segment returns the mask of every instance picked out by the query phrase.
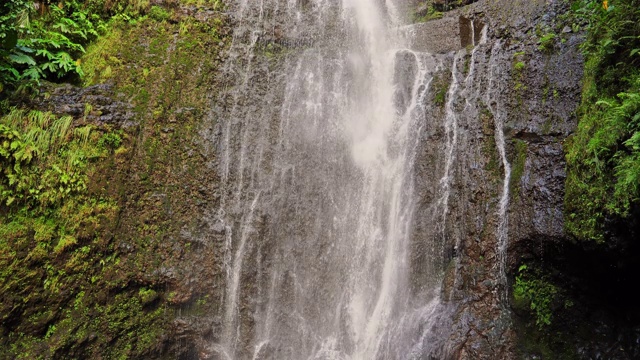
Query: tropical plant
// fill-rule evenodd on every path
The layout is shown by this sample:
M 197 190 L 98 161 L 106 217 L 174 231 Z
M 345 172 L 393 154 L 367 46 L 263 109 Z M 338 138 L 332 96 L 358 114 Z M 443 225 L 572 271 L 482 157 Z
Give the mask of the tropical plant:
M 7 83 L 15 83 L 20 77 L 20 73 L 15 69 L 14 64 L 28 63 L 33 60 L 27 55 L 26 55 L 17 47 L 19 34 L 24 28 L 28 26 L 29 12 L 31 4 L 28 0 L 6 0 L 0 7 L 0 94 Z
M 586 58 L 583 100 L 578 112 L 579 122 L 576 132 L 566 144 L 568 170 L 565 203 L 567 214 L 567 230 L 577 238 L 604 241 L 606 219 L 628 217 L 632 210 L 640 201 L 640 0 L 623 0 L 604 2 L 593 0 L 583 0 L 574 4 L 574 10 L 586 25 L 587 38 L 582 47 Z
M 517 306 L 528 307 L 530 311 L 535 317 L 537 327 L 542 328 L 551 324 L 553 316 L 553 304 L 556 302 L 559 292 L 558 288 L 546 279 L 540 272 L 533 269 L 526 265 L 520 265 L 513 287 L 514 304 Z
M 2 45 L 0 52 L 0 79 L 3 85 L 0 90 L 8 86 L 16 88 L 22 85 L 37 84 L 40 79 L 55 80 L 72 76 L 82 76 L 82 69 L 78 59 L 84 52 L 84 46 L 98 36 L 98 32 L 106 28 L 96 6 L 89 6 L 77 0 L 68 0 L 52 6 L 47 6 L 45 2 L 39 3 L 40 13 L 36 13 L 33 3 L 23 0 L 10 0 L 3 8 L 3 14 L 0 18 L 0 25 Z M 4 11 L 11 12 L 4 15 Z

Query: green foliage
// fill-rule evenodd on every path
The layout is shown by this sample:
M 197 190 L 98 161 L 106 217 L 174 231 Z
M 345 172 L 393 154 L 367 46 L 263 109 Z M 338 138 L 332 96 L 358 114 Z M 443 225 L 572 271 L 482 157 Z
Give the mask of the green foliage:
M 96 168 L 110 163 L 107 158 L 118 157 L 110 149 L 125 145 L 125 134 L 86 126 L 74 128 L 70 117 L 57 117 L 45 112 L 14 110 L 0 119 L 0 163 L 3 173 L 0 184 L 2 191 L 0 211 L 0 320 L 5 327 L 0 335 L 0 347 L 9 359 L 66 358 L 71 354 L 80 358 L 144 358 L 142 354 L 155 344 L 164 327 L 167 310 L 152 301 L 160 295 L 148 285 L 144 288 L 131 279 L 131 267 L 122 266 L 121 257 L 114 245 L 113 232 L 119 217 L 119 208 L 115 200 L 94 184 L 92 191 L 90 178 L 102 173 Z
M 598 85 L 602 94 L 611 97 L 624 90 L 627 86 L 629 80 L 627 76 L 633 73 L 640 63 L 640 1 L 636 0 L 622 0 L 612 1 L 606 10 L 601 1 L 589 0 L 583 0 L 575 2 L 572 9 L 586 25 L 587 40 L 582 44 L 582 49 L 591 63 L 589 74 Z
M 536 321 L 536 325 L 540 328 L 550 325 L 553 317 L 553 304 L 557 299 L 559 292 L 558 288 L 550 282 L 538 271 L 533 270 L 526 265 L 521 265 L 518 270 L 513 288 L 514 305 L 521 308 L 526 307 L 530 310 L 531 314 L 535 316 Z
M 525 58 L 526 52 L 520 51 L 513 54 L 513 58 L 512 62 L 513 70 L 514 90 L 516 90 L 516 95 L 518 107 L 522 107 L 523 99 L 523 93 L 528 89 L 524 82 L 525 76 L 525 71 L 526 67 Z
M 144 305 L 151 303 L 153 301 L 158 298 L 158 295 L 156 291 L 152 289 L 149 289 L 141 288 L 138 294 L 140 298 L 141 303 Z
M 100 156 L 98 152 L 94 151 L 87 146 L 86 136 L 90 133 L 90 127 L 78 128 L 72 131 L 72 117 L 57 118 L 50 113 L 35 111 L 27 112 L 20 110 L 14 110 L 0 120 L 0 163 L 3 176 L 0 180 L 0 201 L 6 205 L 17 203 L 22 204 L 30 208 L 42 208 L 59 203 L 68 196 L 83 191 L 86 187 L 86 180 L 83 171 L 86 167 L 88 159 Z
M 223 10 L 225 6 L 224 1 L 222 0 L 183 0 L 180 2 L 186 5 L 195 5 L 201 7 L 208 7 L 214 10 Z
M 427 12 L 423 15 L 414 14 L 413 17 L 413 22 L 416 23 L 425 22 L 433 20 L 441 19 L 444 15 L 444 13 L 436 10 L 433 6 L 434 5 L 430 5 L 428 8 Z
M 9 0 L 0 5 L 0 94 L 2 93 L 6 85 L 14 82 L 22 76 L 18 70 L 14 68 L 13 64 L 21 64 L 34 62 L 32 59 L 17 47 L 19 34 L 29 24 L 28 19 L 29 12 L 31 8 L 31 2 L 27 0 Z
M 41 10 L 38 14 L 34 9 L 31 2 L 12 0 L 12 10 L 19 12 L 20 16 L 5 16 L 0 19 L 0 28 L 6 29 L 2 50 L 0 50 L 0 79 L 4 87 L 18 88 L 22 85 L 32 86 L 38 83 L 40 79 L 54 80 L 74 76 L 82 76 L 83 72 L 78 58 L 85 52 L 84 46 L 97 38 L 99 32 L 105 28 L 104 22 L 95 7 L 87 6 L 84 2 L 77 0 L 67 0 L 55 5 L 48 6 L 46 2 L 39 3 Z
M 114 132 L 107 132 L 102 136 L 98 142 L 98 145 L 103 148 L 110 148 L 115 150 L 121 146 L 123 141 L 121 137 L 118 133 Z
M 587 239 L 604 242 L 605 219 L 613 217 L 628 218 L 631 209 L 638 204 L 640 197 L 640 71 L 638 67 L 640 63 L 640 0 L 618 0 L 605 9 L 599 1 L 584 1 L 574 4 L 574 9 L 587 25 L 587 40 L 582 47 L 587 59 L 582 103 L 580 108 L 578 129 L 566 144 L 567 167 L 568 171 L 566 186 L 565 207 L 567 214 L 566 226 L 569 233 L 580 239 Z
M 433 79 L 432 83 L 434 96 L 434 101 L 433 99 L 434 104 L 440 107 L 444 107 L 446 103 L 449 86 L 450 74 L 445 73 L 438 75 Z
M 35 10 L 33 2 L 25 0 L 10 0 L 0 7 L 0 93 L 7 93 L 3 90 L 19 90 L 32 88 L 38 84 L 41 79 L 52 81 L 69 80 L 83 77 L 84 73 L 79 59 L 85 52 L 85 47 L 107 30 L 107 19 L 113 16 L 131 21 L 149 12 L 149 16 L 158 21 L 164 21 L 170 18 L 170 13 L 162 7 L 156 6 L 150 7 L 150 0 L 87 0 L 64 0 L 54 5 L 47 1 L 37 2 L 39 11 Z M 214 1 L 212 5 L 216 8 L 222 8 L 220 1 Z
M 221 61 L 220 50 L 228 44 L 228 31 L 223 27 L 224 17 L 200 21 L 189 17 L 177 18 L 176 22 L 162 21 L 143 15 L 150 8 L 149 1 L 115 1 L 105 4 L 105 16 L 112 16 L 106 31 L 88 45 L 81 59 L 84 72 L 83 83 L 89 85 L 110 79 L 118 90 L 130 99 L 140 120 L 140 127 L 115 131 L 104 126 L 75 127 L 73 122 L 62 136 L 37 136 L 36 140 L 54 139 L 46 152 L 34 152 L 31 160 L 19 162 L 23 173 L 39 174 L 55 165 L 64 172 L 73 172 L 86 186 L 45 205 L 35 197 L 16 199 L 8 207 L 4 201 L 0 204 L 0 321 L 4 330 L 0 333 L 0 359 L 137 359 L 154 358 L 168 337 L 168 322 L 175 314 L 167 299 L 182 305 L 186 298 L 153 271 L 161 266 L 172 266 L 183 258 L 174 251 L 180 229 L 191 220 L 189 210 L 167 217 L 166 210 L 172 207 L 185 209 L 201 202 L 200 198 L 192 196 L 188 187 L 166 186 L 176 181 L 198 184 L 204 165 L 188 149 L 216 83 L 213 78 Z M 15 121 L 4 121 L 2 144 L 8 138 L 9 148 L 1 166 L 13 167 L 16 160 L 10 145 L 16 139 L 25 142 L 26 134 L 60 133 L 64 128 L 51 129 L 58 117 L 53 117 L 33 131 L 26 112 L 19 116 L 8 108 L 7 102 L 0 101 L 2 113 L 12 112 Z M 203 301 L 197 309 L 210 313 L 216 302 Z M 102 0 L 84 1 L 87 10 L 96 9 Z M 188 0 L 206 6 L 221 3 L 214 0 Z M 156 197 L 157 188 L 168 194 L 161 204 Z M 134 139 L 141 139 L 134 157 L 131 151 Z M 58 180 L 41 178 L 46 185 Z M 140 174 L 139 179 L 131 178 L 130 172 Z M 122 211 L 118 205 L 126 201 L 127 207 Z M 203 294 L 194 294 L 194 299 L 204 299 Z M 88 105 L 84 114 L 93 113 Z M 175 131 L 162 132 L 168 126 Z M 71 80 L 69 74 L 61 80 Z
M 514 72 L 515 74 L 518 79 L 521 80 L 524 70 L 526 67 L 526 65 L 524 61 L 524 56 L 527 54 L 523 51 L 520 51 L 513 54 L 513 63 L 512 61 Z
M 552 52 L 555 47 L 555 43 L 557 36 L 554 32 L 550 32 L 541 36 L 538 42 L 538 50 L 545 52 Z
M 17 37 L 19 28 L 25 25 L 28 20 L 27 13 L 30 7 L 31 2 L 27 0 L 5 0 L 0 7 L 0 49 L 8 50 L 16 46 L 17 42 Z

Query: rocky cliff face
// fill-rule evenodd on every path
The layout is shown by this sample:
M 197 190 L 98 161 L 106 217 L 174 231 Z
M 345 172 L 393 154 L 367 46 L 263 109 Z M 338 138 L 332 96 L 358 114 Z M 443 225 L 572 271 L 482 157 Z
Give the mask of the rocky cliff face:
M 633 246 L 612 243 L 607 249 L 590 244 L 577 244 L 564 233 L 563 207 L 565 175 L 563 143 L 576 127 L 575 111 L 581 100 L 583 59 L 579 47 L 583 37 L 567 12 L 569 6 L 561 1 L 480 2 L 449 14 L 487 23 L 487 41 L 477 48 L 474 86 L 463 96 L 467 109 L 462 111 L 460 119 L 461 139 L 457 157 L 454 203 L 451 207 L 452 220 L 448 229 L 453 264 L 445 283 L 456 308 L 447 356 L 464 359 L 499 358 L 596 358 L 605 354 L 606 358 L 627 359 L 637 357 L 635 312 L 627 307 L 626 303 L 602 294 L 609 292 L 621 294 L 623 286 L 602 284 L 602 280 L 624 283 L 633 269 L 625 265 L 634 255 Z M 534 284 L 534 288 L 526 288 L 542 296 L 532 300 L 539 309 L 531 312 L 531 302 L 519 303 L 518 287 Z M 425 174 L 430 172 L 433 154 L 428 154 L 424 160 Z M 501 159 L 499 131 L 503 131 L 505 158 Z M 539 307 L 545 306 L 550 317 L 547 326 Z M 506 211 L 501 215 L 501 204 L 508 191 Z M 534 280 L 527 278 L 532 266 L 536 267 Z
M 460 113 L 460 141 L 458 146 L 451 219 L 448 229 L 454 264 L 449 271 L 452 301 L 457 307 L 449 356 L 465 359 L 497 358 L 514 358 L 519 355 L 510 304 L 512 280 L 526 249 L 533 249 L 542 241 L 562 241 L 563 235 L 564 158 L 562 144 L 575 127 L 574 111 L 579 103 L 581 90 L 582 60 L 579 50 L 580 35 L 567 30 L 557 16 L 566 10 L 560 2 L 479 2 L 459 12 L 470 19 L 483 21 L 487 27 L 487 36 L 472 58 L 475 76 L 460 102 L 466 102 L 465 110 Z M 550 44 L 541 44 L 541 37 L 548 33 L 558 34 Z
M 443 308 L 417 346 L 432 358 L 514 358 L 523 355 L 518 348 L 519 334 L 511 307 L 511 288 L 521 259 L 539 255 L 538 244 L 564 242 L 562 205 L 565 174 L 562 143 L 575 127 L 574 113 L 581 96 L 582 60 L 578 47 L 581 36 L 560 16 L 567 11 L 566 4 L 552 1 L 481 2 L 446 13 L 441 20 L 404 29 L 414 51 L 443 52 L 432 57 L 433 78 L 422 101 L 423 121 L 420 126 L 414 173 L 416 204 L 410 247 L 412 296 L 420 297 L 432 285 L 434 272 L 444 272 Z M 222 101 L 218 111 L 228 127 L 219 129 L 216 139 L 223 159 L 221 171 L 229 171 L 229 184 L 226 195 L 237 213 L 211 217 L 209 222 L 225 224 L 230 256 L 227 282 L 237 283 L 230 295 L 238 298 L 238 318 L 219 312 L 220 318 L 231 317 L 241 330 L 234 337 L 242 354 L 251 354 L 251 343 L 265 306 L 260 299 L 269 290 L 265 285 L 278 252 L 280 238 L 270 238 L 282 229 L 268 229 L 276 223 L 278 209 L 259 205 L 274 189 L 263 191 L 252 180 L 269 178 L 263 164 L 277 163 L 270 147 L 281 141 L 273 131 L 283 114 L 275 110 L 282 106 L 300 116 L 309 116 L 287 101 L 286 70 L 293 66 L 306 46 L 325 47 L 322 36 L 310 36 L 316 22 L 322 23 L 322 13 L 310 4 L 301 4 L 296 21 L 280 23 L 288 18 L 288 10 L 269 3 L 263 8 L 240 5 L 244 20 L 255 16 L 258 29 L 238 32 L 234 64 L 229 66 L 242 76 Z M 413 81 L 421 65 L 412 53 L 397 54 L 395 79 L 398 90 L 396 106 L 403 112 L 411 101 Z M 425 48 L 416 34 L 443 40 Z M 222 324 L 218 352 L 228 351 Z M 296 213 L 306 217 L 314 206 L 300 205 Z M 296 292 L 294 288 L 283 287 L 282 302 Z M 291 230 L 304 239 L 306 232 L 292 225 Z M 254 190 L 237 193 L 246 186 Z M 285 196 L 280 201 L 297 201 Z M 250 113 L 257 111 L 259 122 Z M 299 20 L 309 16 L 308 24 Z M 296 249 L 296 243 L 284 247 Z M 310 195 L 302 192 L 298 199 Z M 308 218 L 302 223 L 312 226 Z M 254 151 L 265 152 L 264 158 Z
M 450 48 L 436 46 L 432 51 L 449 52 L 434 56 L 438 66 L 424 102 L 425 120 L 421 128 L 415 164 L 416 209 L 411 246 L 412 292 L 417 295 L 426 289 L 434 268 L 425 265 L 436 252 L 441 259 L 439 265 L 444 273 L 442 296 L 446 304 L 439 318 L 429 323 L 433 328 L 422 346 L 432 358 L 480 359 L 485 358 L 523 358 L 539 356 L 540 349 L 524 347 L 532 321 L 527 311 L 514 312 L 512 305 L 512 287 L 519 266 L 525 261 L 550 256 L 541 249 L 560 247 L 566 242 L 563 226 L 564 166 L 563 142 L 575 128 L 574 112 L 580 100 L 583 61 L 578 48 L 582 35 L 562 17 L 568 6 L 559 1 L 480 2 L 449 12 L 434 24 L 448 24 L 444 34 L 431 31 L 431 36 L 457 41 Z M 307 45 L 322 46 L 322 38 L 307 33 L 313 24 L 297 25 L 278 23 L 287 17 L 283 9 L 265 9 L 261 31 L 244 31 L 234 54 L 243 81 L 221 100 L 217 112 L 223 117 L 231 109 L 235 118 L 250 117 L 244 112 L 262 108 L 264 103 L 281 104 L 285 95 L 282 72 Z M 271 213 L 256 209 L 248 244 L 245 269 L 239 269 L 239 320 L 242 324 L 241 341 L 250 341 L 261 307 L 261 282 L 266 280 L 275 245 L 268 240 Z M 396 82 L 405 93 L 396 100 L 407 105 L 418 66 L 408 52 L 397 59 Z M 449 166 L 448 204 L 442 215 L 434 216 L 434 205 L 442 195 L 442 175 Z M 222 128 L 214 138 L 224 154 L 230 151 L 241 161 L 240 151 L 246 144 L 222 145 L 228 140 Z M 223 343 L 225 325 L 219 324 L 213 335 L 214 342 Z M 208 219 L 212 227 L 220 227 L 220 237 L 229 232 L 215 216 Z M 263 125 L 279 117 L 278 111 L 261 114 Z M 256 166 L 245 165 L 249 171 L 244 176 L 256 176 Z M 599 350 L 605 343 L 583 350 L 582 355 Z M 424 51 L 418 39 L 411 38 L 415 50 Z M 429 245 L 429 239 L 443 238 L 441 245 Z M 236 93 L 243 86 L 256 96 Z M 249 197 L 244 200 L 249 208 L 258 199 Z M 245 149 L 263 148 L 267 143 L 258 143 Z M 237 221 L 247 221 L 241 209 Z M 271 349 L 257 355 L 270 357 Z M 229 242 L 231 250 L 240 243 Z M 217 318 L 225 318 L 221 308 Z M 212 355 L 223 350 L 213 348 Z M 257 195 L 250 192 L 239 196 Z M 434 222 L 444 224 L 434 228 Z
M 313 34 L 315 24 L 324 21 L 307 0 L 295 3 L 298 18 L 289 17 L 283 7 L 268 8 L 242 1 L 230 5 L 228 14 L 197 7 L 175 8 L 169 22 L 119 27 L 106 41 L 106 50 L 89 49 L 90 88 L 80 89 L 66 87 L 47 90 L 49 94 L 30 105 L 125 130 L 131 140 L 128 156 L 111 169 L 119 175 L 110 186 L 122 209 L 112 225 L 112 250 L 123 262 L 113 273 L 124 273 L 124 288 L 108 290 L 135 298 L 140 288 L 153 288 L 159 295 L 144 311 L 164 309 L 162 328 L 152 345 L 136 353 L 131 353 L 116 333 L 113 354 L 136 354 L 146 358 L 223 359 L 231 338 L 239 357 L 251 354 L 256 358 L 296 357 L 291 344 L 259 344 L 257 351 L 247 345 L 263 331 L 258 317 L 275 307 L 266 298 L 275 298 L 283 309 L 295 308 L 299 279 L 293 270 L 283 270 L 278 278 L 269 274 L 285 256 L 326 258 L 331 247 L 320 240 L 336 229 L 318 225 L 336 220 L 328 215 L 311 216 L 333 207 L 332 202 L 316 200 L 331 187 L 325 179 L 338 173 L 345 178 L 358 178 L 344 158 L 336 157 L 329 163 L 315 161 L 319 148 L 300 145 L 314 136 L 333 153 L 345 152 L 343 147 L 309 130 L 292 133 L 292 144 L 278 141 L 277 125 L 285 108 L 291 118 L 310 115 L 286 100 L 289 92 L 314 92 L 313 88 L 286 87 L 287 69 L 319 63 L 315 53 L 296 63 L 309 47 L 328 48 L 322 33 Z M 424 85 L 412 177 L 415 207 L 409 242 L 409 298 L 420 299 L 440 284 L 440 305 L 408 337 L 416 358 L 445 359 L 479 359 L 552 358 L 561 352 L 565 358 L 596 358 L 599 352 L 615 359 L 634 358 L 634 328 L 600 304 L 594 305 L 575 295 L 589 279 L 563 275 L 557 259 L 579 262 L 567 253 L 585 251 L 568 243 L 563 228 L 564 165 L 563 142 L 575 128 L 574 112 L 580 100 L 583 61 L 578 48 L 582 35 L 563 16 L 568 6 L 561 0 L 480 1 L 445 13 L 443 20 L 405 29 L 412 48 L 395 54 L 394 104 L 401 114 L 415 107 L 415 80 L 425 63 L 433 66 L 425 75 L 429 85 Z M 512 290 L 520 264 L 544 262 L 563 297 L 552 326 L 540 331 L 528 309 L 514 304 Z M 258 170 L 269 167 L 278 149 L 289 146 L 297 150 L 290 157 L 305 163 L 306 174 L 296 183 L 294 168 L 285 168 L 265 192 L 253 184 L 264 180 Z M 304 271 L 328 282 L 341 280 L 341 269 L 313 265 Z M 323 246 L 312 252 L 303 252 L 297 243 L 314 234 Z M 260 22 L 260 28 L 248 28 L 239 15 L 243 6 Z M 308 297 L 318 301 L 317 313 L 335 298 L 319 290 Z M 427 48 L 415 34 L 453 40 Z M 298 314 L 281 311 L 276 319 L 286 325 L 296 324 Z M 302 198 L 317 199 L 275 212 L 278 204 Z M 348 207 L 350 194 L 361 190 L 354 186 L 332 201 Z M 569 334 L 578 327 L 597 327 L 597 336 Z M 228 50 L 229 34 L 222 24 L 229 16 L 236 33 Z M 582 306 L 599 311 L 597 320 L 579 314 Z M 239 249 L 245 240 L 244 265 L 236 267 Z M 228 305 L 233 280 L 236 305 Z M 434 1 L 440 10 L 449 10 L 448 2 Z M 561 324 L 568 316 L 577 319 L 565 328 Z M 88 354 L 81 345 L 72 356 Z M 276 242 L 293 234 L 296 241 Z M 319 53 L 330 58 L 336 54 L 323 50 Z M 269 206 L 255 206 L 267 197 Z M 328 66 L 324 71 L 329 75 L 337 70 Z M 428 50 L 437 54 L 416 56 Z M 116 76 L 101 78 L 113 70 Z M 241 118 L 260 121 L 242 123 Z
M 178 6 L 177 2 L 157 3 L 165 7 L 156 9 L 156 16 L 111 21 L 107 32 L 88 48 L 82 62 L 86 75 L 83 86 L 43 84 L 37 97 L 25 99 L 19 106 L 73 117 L 73 127 L 92 126 L 92 134 L 104 135 L 101 144 L 91 136 L 89 142 L 108 147 L 108 155 L 90 159 L 86 194 L 69 196 L 61 206 L 78 229 L 75 242 L 59 254 L 51 255 L 44 270 L 43 259 L 26 256 L 36 242 L 32 229 L 14 231 L 9 224 L 24 217 L 11 208 L 2 208 L 0 221 L 9 244 L 20 243 L 24 249 L 14 255 L 3 250 L 2 261 L 11 266 L 2 273 L 2 324 L 0 336 L 0 359 L 72 359 L 93 358 L 198 359 L 207 348 L 213 327 L 210 314 L 217 305 L 214 295 L 220 285 L 220 244 L 210 240 L 215 232 L 200 221 L 202 209 L 217 201 L 217 176 L 211 155 L 199 134 L 215 121 L 209 113 L 211 102 L 219 87 L 216 77 L 226 49 L 229 28 L 226 15 L 213 7 Z M 45 216 L 46 225 L 70 228 L 58 218 L 49 219 Z M 57 280 L 56 288 L 46 287 L 53 274 Z

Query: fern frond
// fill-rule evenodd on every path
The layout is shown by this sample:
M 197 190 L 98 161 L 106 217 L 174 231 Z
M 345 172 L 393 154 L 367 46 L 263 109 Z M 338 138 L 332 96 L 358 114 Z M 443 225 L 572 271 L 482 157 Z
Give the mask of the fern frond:
M 85 127 L 81 127 L 74 129 L 74 135 L 79 141 L 82 147 L 86 146 L 89 140 L 91 131 L 92 130 L 90 126 L 83 126 Z
M 72 116 L 64 116 L 54 121 L 49 131 L 51 132 L 52 139 L 55 143 L 59 143 L 66 138 L 69 133 L 73 120 Z

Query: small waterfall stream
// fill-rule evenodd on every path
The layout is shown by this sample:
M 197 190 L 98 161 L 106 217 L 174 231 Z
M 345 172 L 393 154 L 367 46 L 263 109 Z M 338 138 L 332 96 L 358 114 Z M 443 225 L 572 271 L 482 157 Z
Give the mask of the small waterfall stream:
M 222 359 L 412 359 L 443 351 L 451 315 L 448 303 L 442 299 L 442 282 L 447 264 L 449 213 L 459 154 L 460 102 L 475 92 L 475 54 L 464 49 L 448 55 L 436 55 L 409 50 L 399 29 L 398 10 L 393 1 L 353 0 L 263 0 L 255 2 L 242 0 L 233 7 L 237 24 L 225 71 L 232 81 L 221 97 L 217 141 L 219 145 L 221 181 L 220 208 L 214 211 L 217 228 L 224 229 L 226 285 L 221 301 L 220 330 L 214 347 Z M 417 200 L 415 164 L 424 134 L 442 128 L 443 141 L 432 145 L 439 153 L 438 178 L 433 185 L 434 198 L 421 216 L 432 219 L 426 238 L 415 236 Z M 438 91 L 435 78 L 449 71 L 451 78 L 444 107 L 440 109 L 430 101 Z M 425 249 L 419 260 L 411 253 L 416 246 Z M 500 155 L 508 168 L 504 147 Z M 463 62 L 471 63 L 464 73 Z
M 440 179 L 441 193 L 442 194 L 439 200 L 439 205 L 442 213 L 441 228 L 442 236 L 445 236 L 446 232 L 447 217 L 449 209 L 449 200 L 451 193 L 451 187 L 453 174 L 452 169 L 454 164 L 458 139 L 458 115 L 454 107 L 454 102 L 458 99 L 460 86 L 460 75 L 459 64 L 466 52 L 465 49 L 457 52 L 454 59 L 451 72 L 451 76 L 452 80 L 447 93 L 447 99 L 445 107 L 445 120 L 444 124 L 445 138 L 445 165 L 443 177 Z
M 496 250 L 497 256 L 498 276 L 499 282 L 502 287 L 501 292 L 502 299 L 506 300 L 507 293 L 506 289 L 507 283 L 506 267 L 507 257 L 508 235 L 508 218 L 509 194 L 511 175 L 511 166 L 507 158 L 504 127 L 505 127 L 506 115 L 504 111 L 495 99 L 498 88 L 495 82 L 501 71 L 496 62 L 490 60 L 489 81 L 489 86 L 486 96 L 486 103 L 491 104 L 490 109 L 495 120 L 495 141 L 503 168 L 504 175 L 501 195 L 497 215 L 498 219 L 497 234 L 497 246 Z M 501 51 L 503 46 L 502 41 L 496 41 L 491 51 L 491 58 L 496 58 Z

